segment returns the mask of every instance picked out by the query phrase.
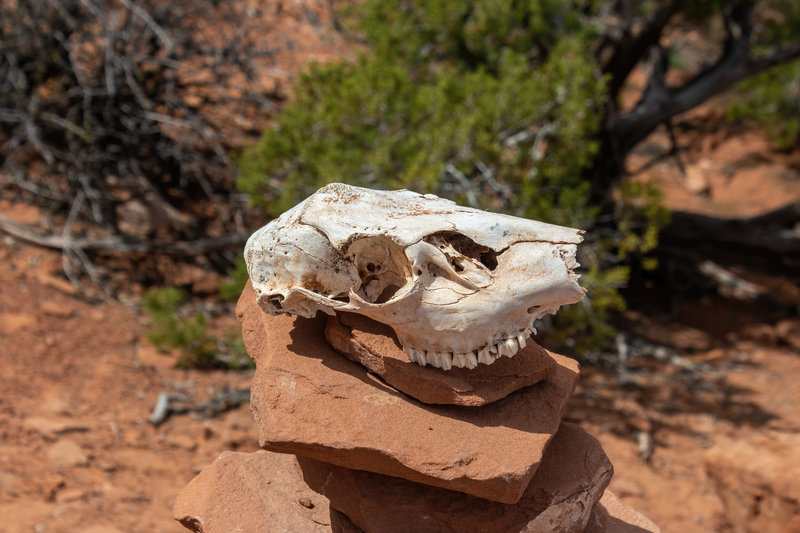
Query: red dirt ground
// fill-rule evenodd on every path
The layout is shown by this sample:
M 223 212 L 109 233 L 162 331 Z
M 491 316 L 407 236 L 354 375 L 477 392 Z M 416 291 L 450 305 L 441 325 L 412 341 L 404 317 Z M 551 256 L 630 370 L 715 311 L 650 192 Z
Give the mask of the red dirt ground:
M 256 430 L 245 405 L 211 419 L 178 414 L 156 428 L 147 421 L 160 392 L 189 393 L 197 403 L 224 387 L 248 387 L 250 373 L 175 369 L 175 357 L 159 354 L 147 343 L 141 315 L 120 303 L 93 305 L 73 296 L 71 286 L 60 277 L 61 259 L 59 253 L 25 245 L 3 236 L 0 240 L 0 515 L 0 532 L 72 532 L 183 531 L 170 515 L 175 496 L 188 480 L 224 450 L 257 450 Z M 787 338 L 776 324 L 762 323 L 757 310 L 709 297 L 701 301 L 682 304 L 669 319 L 629 314 L 635 330 L 644 337 L 676 346 L 684 361 L 703 363 L 708 367 L 689 373 L 678 363 L 656 362 L 656 353 L 640 355 L 629 362 L 625 379 L 586 364 L 582 381 L 566 415 L 599 437 L 617 470 L 611 488 L 626 503 L 644 512 L 668 531 L 724 531 L 722 504 L 705 476 L 701 456 L 720 436 L 748 440 L 768 429 L 800 432 L 800 355 L 786 343 L 800 344 L 800 338 Z M 764 186 L 783 199 L 800 196 L 800 181 L 784 166 L 782 172 L 754 174 Z M 2 204 L 3 213 L 24 222 L 37 216 L 32 208 Z M 707 155 L 717 167 L 725 163 L 727 154 L 712 150 Z M 643 435 L 653 439 L 652 454 L 637 443 Z M 712 190 L 711 198 L 726 198 L 731 192 Z M 666 197 L 677 198 L 688 193 L 669 190 Z M 736 146 L 737 141 L 725 140 L 720 147 Z M 744 185 L 741 194 L 754 194 Z
M 171 507 L 179 490 L 223 450 L 256 451 L 258 433 L 245 405 L 213 418 L 178 414 L 157 427 L 147 421 L 160 392 L 186 393 L 199 403 L 224 387 L 248 387 L 250 373 L 176 369 L 174 356 L 160 355 L 147 342 L 141 314 L 119 302 L 94 305 L 74 296 L 72 286 L 62 278 L 60 253 L 27 246 L 0 233 L 0 533 L 114 533 L 134 531 L 185 532 L 172 518 Z M 622 374 L 587 365 L 566 417 L 598 436 L 616 468 L 611 489 L 626 503 L 644 512 L 667 532 L 726 531 L 722 505 L 704 473 L 702 455 L 720 437 L 749 440 L 768 430 L 800 432 L 800 353 L 800 334 L 784 334 L 782 325 L 768 322 L 758 309 L 713 298 L 681 304 L 669 316 L 628 314 L 635 331 L 654 342 L 675 346 L 682 359 L 663 362 L 656 348 L 630 359 Z M 763 212 L 800 197 L 799 156 L 772 153 L 764 137 L 754 130 L 732 133 L 720 128 L 680 136 L 690 148 L 680 153 L 688 171 L 684 178 L 670 157 L 640 173 L 636 170 L 669 147 L 665 134 L 654 134 L 629 161 L 636 179 L 654 179 L 663 186 L 669 206 L 726 216 L 747 216 Z M 299 66 L 300 58 L 337 56 L 318 22 L 298 15 L 280 28 L 293 36 L 301 35 L 314 46 L 287 55 L 280 69 L 272 69 L 276 83 L 284 83 Z M 777 290 L 800 304 L 797 288 L 769 278 L 750 278 L 761 287 Z M 21 222 L 35 222 L 37 211 L 2 202 L 2 213 Z M 715 113 L 709 107 L 694 112 L 701 122 Z M 691 372 L 684 367 L 703 364 Z
M 182 527 L 172 520 L 170 510 L 178 490 L 203 466 L 211 462 L 222 450 L 257 450 L 255 431 L 246 406 L 207 421 L 178 415 L 157 428 L 147 421 L 160 391 L 191 393 L 198 402 L 220 387 L 248 387 L 248 373 L 184 371 L 174 368 L 175 357 L 158 354 L 146 341 L 140 315 L 120 304 L 92 305 L 68 295 L 70 286 L 55 276 L 60 268 L 60 254 L 22 246 L 7 239 L 0 245 L 0 469 L 0 528 L 3 533 L 30 532 L 74 532 L 183 531 Z

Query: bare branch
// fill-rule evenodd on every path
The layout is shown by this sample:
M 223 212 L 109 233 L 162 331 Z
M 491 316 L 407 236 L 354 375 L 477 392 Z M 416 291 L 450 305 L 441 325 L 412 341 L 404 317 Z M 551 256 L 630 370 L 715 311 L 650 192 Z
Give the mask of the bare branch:
M 445 174 L 452 177 L 457 182 L 460 187 L 460 192 L 466 196 L 468 202 L 471 207 L 479 207 L 480 205 L 478 195 L 473 184 L 470 181 L 457 167 L 451 163 L 446 163 L 444 170 Z
M 124 6 L 138 17 L 142 19 L 146 24 L 157 36 L 162 43 L 165 49 L 165 52 L 168 56 L 174 46 L 172 39 L 171 40 L 162 26 L 157 23 L 148 12 L 139 6 L 132 3 L 128 0 L 119 0 Z
M 749 23 L 749 8 L 738 6 L 726 18 L 729 35 L 723 55 L 716 64 L 702 72 L 679 89 L 672 90 L 647 91 L 631 113 L 611 118 L 608 129 L 618 140 L 623 154 L 647 136 L 660 124 L 679 114 L 687 111 L 716 95 L 730 88 L 740 81 L 775 66 L 800 57 L 800 41 L 781 49 L 756 57 L 751 57 L 749 45 L 747 41 L 750 32 Z
M 225 236 L 183 241 L 162 242 L 131 239 L 116 235 L 92 238 L 87 237 L 75 238 L 64 235 L 51 235 L 39 233 L 27 226 L 16 222 L 0 214 L 0 229 L 14 237 L 44 247 L 65 250 L 94 250 L 118 253 L 145 253 L 175 256 L 188 256 L 197 255 L 228 248 L 243 246 L 250 234 L 249 232 L 233 234 Z
M 62 235 L 51 236 L 3 219 L 3 229 L 27 241 L 63 250 L 66 269 L 73 279 L 86 275 L 103 284 L 92 251 L 191 255 L 243 244 L 243 204 L 230 195 L 236 169 L 230 155 L 250 136 L 258 136 L 282 96 L 280 88 L 265 90 L 257 84 L 269 66 L 255 60 L 276 55 L 255 32 L 265 29 L 266 18 L 252 15 L 253 7 L 242 3 L 211 0 L 32 0 L 21 2 L 0 2 L 0 19 L 10 21 L 0 25 L 0 83 L 3 101 L 0 105 L 0 164 L 12 179 L 1 182 L 3 196 L 37 203 L 55 217 L 67 217 Z M 127 221 L 130 201 L 167 214 L 140 235 L 158 233 L 160 242 L 137 240 L 118 228 Z M 206 260 L 221 269 L 228 267 L 225 253 L 215 253 Z M 160 267 L 145 261 L 153 270 L 142 275 L 150 281 L 161 278 Z M 248 120 L 247 132 L 236 126 L 239 116 Z M 71 230 L 89 224 L 81 238 Z M 221 239 L 204 237 L 210 233 L 232 235 Z M 90 238 L 91 234 L 111 237 Z
M 713 281 L 718 287 L 721 294 L 742 300 L 752 301 L 758 297 L 760 292 L 755 284 L 749 282 L 737 276 L 728 270 L 710 260 L 706 260 L 701 263 L 698 268 L 701 273 Z
M 716 262 L 739 265 L 797 274 L 800 270 L 800 232 L 795 228 L 800 221 L 800 202 L 795 202 L 760 216 L 741 219 L 726 219 L 686 212 L 677 211 L 672 214 L 672 221 L 662 232 L 662 248 L 692 250 L 699 256 L 714 257 Z
M 611 100 L 618 94 L 625 81 L 636 66 L 649 52 L 651 47 L 658 44 L 664 28 L 671 19 L 683 6 L 683 0 L 677 0 L 659 8 L 650 20 L 646 22 L 643 29 L 634 38 L 627 27 L 623 35 L 622 41 L 615 46 L 615 51 L 611 58 L 603 68 L 604 73 L 612 76 L 609 85 Z

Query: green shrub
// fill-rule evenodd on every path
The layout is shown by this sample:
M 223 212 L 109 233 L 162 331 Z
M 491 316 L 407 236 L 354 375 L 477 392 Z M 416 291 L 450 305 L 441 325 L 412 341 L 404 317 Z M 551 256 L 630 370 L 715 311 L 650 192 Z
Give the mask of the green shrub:
M 435 193 L 473 206 L 590 230 L 580 256 L 585 267 L 584 284 L 590 291 L 580 319 L 564 314 L 562 332 L 586 345 L 596 346 L 610 335 L 606 311 L 624 305 L 617 290 L 628 278 L 626 262 L 652 248 L 662 219 L 649 209 L 654 197 L 633 190 L 628 207 L 613 213 L 593 201 L 591 186 L 583 174 L 599 150 L 596 136 L 604 113 L 605 82 L 593 57 L 594 33 L 582 15 L 593 12 L 593 4 L 560 0 L 477 2 L 449 0 L 410 2 L 395 0 L 364 0 L 352 16 L 371 48 L 354 60 L 312 65 L 295 85 L 293 101 L 277 115 L 275 127 L 266 131 L 258 144 L 242 152 L 239 185 L 268 216 L 276 216 L 326 184 L 335 181 L 382 189 L 406 188 L 425 193 Z M 593 232 L 610 215 L 623 231 Z M 636 223 L 644 218 L 649 224 L 642 229 Z
M 237 301 L 243 290 L 248 280 L 248 274 L 246 264 L 243 257 L 238 257 L 233 268 L 228 274 L 228 278 L 219 284 L 219 289 L 220 297 L 226 301 Z
M 727 116 L 730 122 L 750 120 L 760 124 L 771 138 L 779 150 L 788 151 L 798 146 L 800 138 L 800 60 L 796 60 L 779 65 L 741 82 L 736 87 L 736 100 L 729 104 Z M 760 3 L 758 21 L 754 28 L 754 34 L 750 38 L 755 52 L 765 53 L 776 47 L 796 46 L 800 29 L 800 3 L 795 0 L 765 0 Z
M 239 368 L 250 367 L 252 363 L 244 350 L 239 331 L 229 330 L 225 340 L 218 339 L 209 332 L 209 319 L 201 312 L 186 316 L 181 312 L 187 296 L 184 290 L 177 287 L 168 286 L 149 290 L 145 295 L 142 306 L 148 316 L 146 323 L 148 330 L 148 340 L 157 348 L 165 352 L 175 351 L 181 354 L 178 366 L 197 368 Z
M 727 115 L 730 121 L 738 122 L 746 118 L 762 125 L 779 150 L 788 151 L 797 146 L 800 139 L 800 62 L 794 62 L 774 68 L 737 84 L 738 99 L 729 104 Z

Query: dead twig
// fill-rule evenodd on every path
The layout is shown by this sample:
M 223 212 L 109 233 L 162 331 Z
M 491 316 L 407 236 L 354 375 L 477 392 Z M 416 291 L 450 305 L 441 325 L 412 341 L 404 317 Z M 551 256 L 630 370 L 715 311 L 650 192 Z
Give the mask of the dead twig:
M 737 276 L 733 273 L 710 260 L 706 260 L 699 265 L 698 270 L 717 285 L 719 290 L 720 294 L 737 299 L 749 301 L 755 300 L 760 295 L 760 291 L 756 285 L 745 280 Z
M 218 392 L 211 400 L 198 404 L 192 404 L 192 395 L 182 394 L 173 394 L 165 392 L 161 392 L 151 413 L 149 420 L 153 425 L 159 425 L 166 421 L 172 414 L 181 414 L 190 412 L 199 413 L 207 417 L 215 416 L 249 402 L 250 398 L 250 391 L 248 387 L 244 389 L 228 389 Z
M 276 54 L 260 37 L 266 22 L 243 3 L 208 0 L 177 0 L 167 3 L 150 0 L 28 0 L 24 2 L 0 2 L 0 95 L 0 171 L 14 178 L 0 181 L 0 192 L 6 198 L 34 203 L 53 215 L 68 219 L 60 234 L 51 235 L 2 219 L 0 229 L 25 241 L 64 251 L 65 274 L 76 284 L 85 275 L 106 292 L 93 252 L 148 253 L 188 256 L 243 244 L 241 214 L 246 207 L 230 195 L 236 168 L 230 156 L 246 138 L 231 131 L 240 116 L 251 124 L 248 134 L 256 136 L 264 125 L 251 117 L 268 117 L 283 97 L 279 88 L 266 88 L 259 82 L 265 65 L 255 60 Z M 127 203 L 144 199 L 168 216 L 168 222 L 157 226 L 161 242 L 142 240 L 155 232 L 144 229 L 133 238 L 125 237 L 131 225 Z M 231 267 L 217 254 L 207 260 L 220 270 Z M 148 265 L 153 271 L 141 275 L 151 281 L 160 277 L 159 267 Z M 84 233 L 110 236 L 98 238 L 74 235 L 74 228 L 88 228 Z M 221 239 L 208 235 L 232 234 Z
M 250 233 L 239 233 L 218 237 L 211 237 L 194 240 L 163 242 L 132 239 L 116 235 L 105 237 L 81 237 L 77 238 L 66 235 L 50 235 L 39 233 L 27 226 L 16 222 L 0 214 L 0 229 L 12 236 L 30 243 L 49 248 L 74 251 L 83 250 L 94 250 L 119 253 L 145 253 L 175 256 L 191 256 L 233 247 L 243 247 Z

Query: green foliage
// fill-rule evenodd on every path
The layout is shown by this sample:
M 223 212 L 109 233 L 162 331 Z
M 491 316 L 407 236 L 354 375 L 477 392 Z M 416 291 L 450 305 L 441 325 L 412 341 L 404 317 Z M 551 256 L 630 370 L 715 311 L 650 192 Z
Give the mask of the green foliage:
M 238 257 L 233 269 L 229 273 L 227 279 L 219 284 L 219 292 L 222 299 L 228 301 L 237 301 L 243 290 L 248 280 L 248 274 L 245 261 L 243 257 Z
M 186 298 L 185 292 L 178 287 L 164 287 L 157 289 L 152 289 L 146 293 L 142 305 L 149 316 L 146 324 L 149 330 L 148 337 L 149 341 L 160 350 L 165 351 L 176 350 L 182 353 L 181 364 L 186 366 L 211 367 L 216 354 L 216 345 L 213 339 L 207 335 L 208 322 L 202 312 L 190 317 L 182 317 L 179 313 L 180 307 Z
M 601 269 L 599 262 L 591 261 L 586 263 L 581 278 L 581 285 L 588 290 L 587 296 L 578 304 L 562 308 L 554 318 L 556 326 L 548 335 L 549 340 L 568 347 L 583 350 L 600 350 L 616 332 L 610 321 L 613 312 L 624 310 L 625 302 L 618 290 L 628 282 L 630 270 L 628 266 L 614 266 Z
M 270 216 L 277 216 L 322 186 L 335 181 L 382 189 L 406 188 L 425 193 L 434 193 L 474 206 L 591 230 L 606 214 L 603 206 L 594 203 L 584 171 L 592 162 L 599 148 L 596 136 L 604 110 L 605 82 L 593 57 L 594 30 L 586 21 L 596 8 L 593 2 L 559 0 L 503 1 L 496 2 L 364 0 L 353 17 L 371 48 L 353 61 L 312 65 L 294 86 L 294 98 L 276 118 L 276 126 L 265 132 L 259 143 L 241 154 L 239 186 Z M 614 215 L 626 230 L 597 238 L 591 231 L 582 251 L 585 285 L 590 290 L 589 310 L 562 329 L 568 336 L 583 335 L 583 330 L 591 330 L 592 343 L 609 335 L 607 311 L 624 305 L 617 290 L 629 277 L 625 259 L 651 249 L 661 221 L 648 208 L 653 197 L 631 191 L 632 200 Z M 651 223 L 643 229 L 636 224 L 642 218 Z
M 425 68 L 432 62 L 447 62 L 462 71 L 480 69 L 498 73 L 504 60 L 503 55 L 509 52 L 523 56 L 532 63 L 542 63 L 564 36 L 586 31 L 581 21 L 581 12 L 593 10 L 592 2 L 571 2 L 563 0 L 530 0 L 526 2 L 515 0 L 498 0 L 491 2 L 433 0 L 424 2 L 380 1 L 366 1 L 361 8 L 359 26 L 367 40 L 372 44 L 375 55 L 401 62 L 414 68 Z
M 146 323 L 148 330 L 148 340 L 158 349 L 167 352 L 177 350 L 181 355 L 178 365 L 182 367 L 203 368 L 242 368 L 252 365 L 243 347 L 241 338 L 236 331 L 229 332 L 225 342 L 221 342 L 209 332 L 210 321 L 201 311 L 185 317 L 180 310 L 186 299 L 186 293 L 181 288 L 168 286 L 149 290 L 143 299 L 142 306 L 148 316 Z
M 800 60 L 769 70 L 739 83 L 737 87 L 740 97 L 729 105 L 727 116 L 730 121 L 737 122 L 747 119 L 754 121 L 763 126 L 779 150 L 788 151 L 797 146 L 800 139 Z
M 797 146 L 800 139 L 800 61 L 796 60 L 776 67 L 740 82 L 736 88 L 738 98 L 729 105 L 727 114 L 730 122 L 748 120 L 761 124 L 779 150 L 788 151 Z M 776 47 L 783 47 L 796 43 L 800 32 L 800 3 L 795 0 L 763 0 L 755 11 L 754 35 L 750 37 L 755 53 L 768 53 Z
M 550 335 L 550 339 L 568 346 L 589 350 L 599 350 L 615 333 L 611 320 L 613 313 L 625 309 L 625 302 L 619 290 L 627 284 L 630 274 L 629 263 L 638 262 L 644 270 L 651 270 L 657 267 L 656 259 L 646 255 L 656 247 L 660 229 L 669 222 L 670 212 L 662 203 L 662 194 L 659 188 L 650 182 L 629 181 L 621 184 L 613 225 L 595 224 L 594 234 L 586 246 L 579 247 L 579 258 L 584 268 L 580 282 L 589 292 L 581 303 L 561 309 L 555 319 L 558 326 Z M 613 253 L 613 258 L 599 255 Z
M 295 87 L 294 102 L 281 111 L 275 128 L 267 131 L 259 144 L 242 154 L 240 187 L 271 215 L 277 215 L 330 181 L 393 188 L 405 187 L 423 192 L 440 192 L 446 167 L 451 165 L 474 182 L 484 178 L 481 168 L 491 171 L 498 182 L 512 184 L 518 189 L 509 208 L 519 214 L 578 223 L 593 217 L 562 215 L 589 193 L 579 173 L 598 148 L 593 136 L 601 116 L 604 84 L 587 52 L 589 30 L 569 32 L 570 26 L 546 18 L 504 13 L 520 36 L 505 46 L 489 46 L 507 32 L 478 39 L 479 20 L 501 18 L 500 7 L 512 11 L 509 3 L 428 2 L 412 7 L 402 2 L 371 2 L 363 4 L 365 33 L 374 45 L 371 54 L 365 54 L 354 62 L 312 66 Z M 564 2 L 543 2 L 554 20 L 560 12 L 571 13 Z M 497 199 L 487 194 L 482 198 L 481 207 L 496 207 Z M 418 54 L 431 47 L 436 49 L 436 61 Z M 534 58 L 529 48 L 534 40 L 543 42 Z
M 800 4 L 795 0 L 762 0 L 755 11 L 754 34 L 750 39 L 755 47 L 762 50 L 767 50 L 777 47 L 789 46 L 797 42 L 800 31 Z
M 632 257 L 643 259 L 646 254 L 654 249 L 658 243 L 659 232 L 670 220 L 670 212 L 663 204 L 663 193 L 653 182 L 627 181 L 622 184 L 619 191 L 620 195 L 619 201 L 616 205 L 617 211 L 616 216 L 618 237 L 615 239 L 618 257 L 625 262 Z M 645 268 L 652 269 L 655 264 L 642 261 Z

